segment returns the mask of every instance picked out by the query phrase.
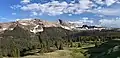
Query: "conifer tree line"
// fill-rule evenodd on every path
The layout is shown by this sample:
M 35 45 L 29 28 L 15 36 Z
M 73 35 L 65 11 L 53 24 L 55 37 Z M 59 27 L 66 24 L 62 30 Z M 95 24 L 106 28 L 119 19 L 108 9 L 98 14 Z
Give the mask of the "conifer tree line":
M 3 57 L 18 57 L 28 55 L 32 53 L 27 52 L 33 50 L 37 51 L 38 54 L 39 53 L 45 53 L 52 52 L 56 50 L 63 50 L 65 46 L 66 47 L 81 47 L 83 43 L 84 44 L 86 43 L 91 44 L 95 44 L 96 47 L 98 47 L 101 42 L 103 42 L 113 39 L 120 38 L 120 33 L 118 32 L 98 32 L 100 31 L 88 32 L 90 31 L 84 32 L 86 31 L 81 32 L 71 31 L 65 30 L 61 28 L 46 28 L 44 29 L 45 31 L 38 33 L 34 34 L 24 30 L 19 31 L 18 29 L 19 29 L 21 28 L 16 28 L 17 30 L 14 31 L 7 31 L 2 35 L 0 35 L 1 39 L 0 37 L 0 58 Z M 34 52 L 31 54 L 35 54 L 36 52 Z

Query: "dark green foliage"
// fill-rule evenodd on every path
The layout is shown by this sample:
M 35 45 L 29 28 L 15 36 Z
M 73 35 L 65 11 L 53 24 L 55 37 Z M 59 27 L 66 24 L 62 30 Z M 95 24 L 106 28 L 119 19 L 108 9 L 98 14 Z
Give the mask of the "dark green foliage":
M 46 47 L 49 51 L 50 47 L 49 41 L 46 41 Z
M 82 46 L 81 43 L 78 43 L 78 47 L 81 47 Z
M 95 47 L 99 47 L 101 44 L 102 43 L 95 42 Z
M 11 55 L 9 56 L 14 57 L 19 57 L 20 56 L 20 52 L 16 45 L 17 44 L 13 41 L 11 41 L 11 46 L 10 44 L 11 51 Z
M 3 58 L 1 46 L 1 37 L 0 40 L 0 58 Z
M 57 39 L 59 39 L 63 37 L 64 39 L 64 37 L 72 34 L 73 32 L 68 30 L 62 29 L 64 28 L 58 28 L 60 27 L 57 28 L 51 27 L 49 28 L 44 28 L 44 30 L 41 34 L 41 38 L 46 39 L 54 39 L 52 40 Z
M 55 42 L 55 45 L 58 50 L 59 48 L 59 44 L 56 40 Z
M 35 35 L 26 30 L 23 29 L 19 27 L 17 27 L 12 31 L 6 31 L 2 34 L 0 36 L 1 38 L 2 36 L 1 41 L 1 47 L 3 56 L 15 56 L 17 57 L 19 55 L 17 54 L 14 55 L 14 53 L 19 53 L 20 51 L 20 55 L 23 56 L 25 52 L 32 49 L 39 48 L 40 47 L 39 44 L 39 40 L 36 36 L 35 38 Z M 14 45 L 13 47 L 13 43 L 15 43 Z M 13 55 L 10 55 L 12 54 L 13 52 Z M 34 47 L 36 48 L 33 48 Z
M 0 54 L 0 58 L 3 58 L 2 54 Z
M 82 44 L 86 43 L 90 43 L 90 41 L 95 43 L 96 42 L 95 46 L 96 45 L 97 47 L 97 41 L 101 43 L 102 42 L 104 42 L 112 39 L 119 38 L 120 36 L 120 32 L 116 32 L 102 31 L 85 31 L 81 32 L 83 31 L 78 32 L 77 30 L 77 32 L 66 30 L 62 28 L 51 27 L 49 28 L 44 28 L 44 31 L 40 33 L 34 34 L 30 32 L 28 31 L 30 30 L 26 30 L 18 26 L 13 30 L 11 31 L 6 31 L 2 34 L 0 34 L 0 36 L 2 39 L 0 40 L 1 42 L 2 55 L 5 56 L 15 56 L 13 57 L 25 56 L 27 51 L 36 50 L 36 49 L 40 49 L 40 51 L 37 51 L 41 53 L 53 51 L 56 49 L 62 50 L 65 47 L 73 47 L 74 42 L 80 42 L 75 46 L 81 47 L 82 45 Z M 34 52 L 33 54 L 35 54 Z
M 119 55 L 120 51 L 120 40 L 109 40 L 109 41 L 102 44 L 97 47 L 89 48 L 88 47 L 88 51 L 86 53 L 90 54 L 92 55 L 88 58 L 115 58 L 120 57 L 120 53 Z
M 70 42 L 70 47 L 73 47 L 73 42 Z
M 4 58 L 3 57 L 1 49 L 0 50 L 0 58 Z
M 1 35 L 6 36 L 11 36 L 19 38 L 24 38 L 22 37 L 26 38 L 30 38 L 31 33 L 29 31 L 22 28 L 18 26 L 16 26 L 13 31 L 6 31 Z
M 15 47 L 16 48 L 12 49 L 11 53 L 13 54 L 10 56 L 15 57 L 20 57 L 20 53 L 19 49 Z
M 60 43 L 59 50 L 63 50 L 63 43 Z

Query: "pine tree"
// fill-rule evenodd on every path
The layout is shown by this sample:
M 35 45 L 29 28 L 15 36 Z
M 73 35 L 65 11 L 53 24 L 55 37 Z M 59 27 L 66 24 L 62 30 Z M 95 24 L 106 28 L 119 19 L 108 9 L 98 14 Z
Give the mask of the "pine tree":
M 73 47 L 73 43 L 71 39 L 70 42 L 70 47 Z
M 20 57 L 20 52 L 18 48 L 16 46 L 14 41 L 11 41 L 11 56 L 14 57 Z
M 41 48 L 40 53 L 48 52 L 47 45 L 47 44 L 44 40 L 41 44 Z
M 73 43 L 71 41 L 70 43 L 70 47 L 73 47 Z
M 19 49 L 15 47 L 12 51 L 12 56 L 15 57 L 20 57 L 20 53 Z
M 58 50 L 59 48 L 58 43 L 59 42 L 55 41 L 55 45 Z
M 44 43 L 39 44 L 41 45 L 40 53 L 44 53 Z
M 46 44 L 47 49 L 50 49 L 50 46 L 48 42 L 49 42 L 47 39 Z
M 78 47 L 81 47 L 81 43 L 78 43 Z
M 43 42 L 40 35 L 42 33 L 37 33 L 37 34 L 40 44 Z
M 3 58 L 2 54 L 2 50 L 1 46 L 2 42 L 1 44 L 1 37 L 0 40 L 0 58 Z M 0 28 L 1 28 L 1 27 L 0 26 Z
M 3 58 L 2 53 L 0 50 L 0 58 Z
M 3 58 L 2 53 L 1 46 L 1 42 L 0 44 L 0 58 Z
M 60 43 L 59 50 L 63 50 L 63 45 L 64 44 Z

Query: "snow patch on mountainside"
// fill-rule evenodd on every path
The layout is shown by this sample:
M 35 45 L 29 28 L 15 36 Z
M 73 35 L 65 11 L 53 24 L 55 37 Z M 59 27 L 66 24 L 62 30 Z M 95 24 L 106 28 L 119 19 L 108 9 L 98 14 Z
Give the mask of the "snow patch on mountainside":
M 25 23 L 20 23 L 21 25 L 25 25 L 26 26 L 30 24 Z
M 69 30 L 70 30 L 72 29 L 66 26 L 60 26 L 63 28 Z
M 10 28 L 7 30 L 14 30 L 14 28 Z
M 18 26 L 21 28 L 24 28 L 22 29 L 27 30 L 34 33 L 41 32 L 45 31 L 44 30 L 43 27 L 60 27 L 64 29 L 72 31 L 73 30 L 85 30 L 83 29 L 88 30 L 92 30 L 90 29 L 96 30 L 100 30 L 98 29 L 103 30 L 100 28 L 91 28 L 89 29 L 90 26 L 88 26 L 85 28 L 81 26 L 83 24 L 79 24 L 75 22 L 67 22 L 69 21 L 65 22 L 59 19 L 59 21 L 57 22 L 49 22 L 44 20 L 36 19 L 22 19 L 14 22 L 4 23 L 0 23 L 0 33 L 1 31 L 10 30 L 14 30 L 15 27 Z
M 38 32 L 42 32 L 43 30 L 43 28 L 39 25 L 35 26 L 32 31 L 31 29 L 30 32 L 37 33 Z

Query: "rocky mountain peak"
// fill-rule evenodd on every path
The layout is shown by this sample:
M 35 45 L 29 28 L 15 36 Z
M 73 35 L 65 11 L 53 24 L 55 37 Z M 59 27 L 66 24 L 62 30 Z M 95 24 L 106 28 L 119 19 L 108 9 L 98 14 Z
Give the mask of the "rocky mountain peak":
M 71 30 L 69 26 L 70 25 L 66 25 L 68 24 L 59 19 L 59 23 L 55 22 L 49 22 L 44 20 L 36 19 L 21 19 L 23 20 L 18 20 L 14 22 L 2 23 L 0 23 L 0 32 L 4 32 L 6 30 L 14 30 L 15 27 L 18 26 L 21 28 L 23 28 L 25 30 L 29 30 L 29 31 L 34 33 L 41 32 L 43 31 L 43 27 L 61 27 L 65 29 Z

